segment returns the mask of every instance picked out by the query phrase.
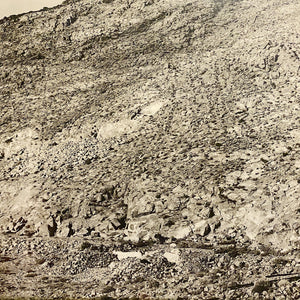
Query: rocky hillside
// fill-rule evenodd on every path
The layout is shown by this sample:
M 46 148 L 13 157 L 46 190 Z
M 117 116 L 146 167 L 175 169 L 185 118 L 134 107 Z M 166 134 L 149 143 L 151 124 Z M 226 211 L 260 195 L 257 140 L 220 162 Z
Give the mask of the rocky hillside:
M 297 299 L 300 294 L 300 204 L 299 200 L 300 162 L 299 94 L 300 90 L 300 4 L 298 0 L 285 1 L 279 0 L 68 0 L 58 7 L 6 18 L 0 21 L 0 297 L 17 297 L 150 298 L 241 299 L 263 297 L 267 299 Z

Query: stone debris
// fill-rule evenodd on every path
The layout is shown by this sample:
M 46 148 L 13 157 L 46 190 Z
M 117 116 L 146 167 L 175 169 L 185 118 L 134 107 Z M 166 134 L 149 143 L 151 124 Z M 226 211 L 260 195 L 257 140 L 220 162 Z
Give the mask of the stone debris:
M 299 248 L 300 244 L 299 199 L 300 140 L 299 119 L 300 67 L 299 1 L 222 0 L 218 1 L 180 0 L 67 0 L 57 7 L 0 19 L 0 295 L 5 298 L 36 298 L 165 299 L 300 299 L 300 275 Z

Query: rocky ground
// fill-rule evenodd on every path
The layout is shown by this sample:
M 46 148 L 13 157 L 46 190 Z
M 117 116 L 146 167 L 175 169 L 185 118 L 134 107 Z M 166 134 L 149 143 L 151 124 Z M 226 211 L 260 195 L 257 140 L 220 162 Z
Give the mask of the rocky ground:
M 300 4 L 298 0 L 222 0 L 214 1 L 186 0 L 68 0 L 58 7 L 0 19 L 0 281 L 0 298 L 84 298 L 121 299 L 298 299 L 300 295 L 300 204 L 299 200 L 300 138 L 299 120 L 300 64 Z

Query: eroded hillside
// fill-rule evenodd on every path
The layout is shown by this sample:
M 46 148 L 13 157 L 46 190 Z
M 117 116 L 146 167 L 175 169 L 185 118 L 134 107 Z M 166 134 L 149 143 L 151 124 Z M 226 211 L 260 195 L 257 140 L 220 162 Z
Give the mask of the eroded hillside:
M 299 123 L 300 55 L 300 4 L 296 1 L 225 0 L 221 1 L 129 0 L 89 1 L 66 1 L 59 7 L 7 18 L 0 21 L 0 107 L 0 222 L 1 238 L 0 291 L 5 296 L 21 296 L 54 297 L 143 297 L 227 298 L 253 296 L 298 298 L 299 294 L 299 170 L 300 166 L 299 153 L 300 136 Z

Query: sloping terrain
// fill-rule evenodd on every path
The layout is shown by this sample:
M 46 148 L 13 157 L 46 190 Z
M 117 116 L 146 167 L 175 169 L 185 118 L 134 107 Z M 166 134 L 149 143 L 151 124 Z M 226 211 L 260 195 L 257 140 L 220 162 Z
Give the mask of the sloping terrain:
M 55 8 L 6 18 L 0 21 L 0 246 L 0 295 L 7 297 L 113 297 L 223 299 L 255 297 L 297 299 L 300 294 L 299 236 L 300 232 L 299 171 L 300 117 L 300 1 L 224 0 L 215 1 L 137 0 L 67 1 Z

